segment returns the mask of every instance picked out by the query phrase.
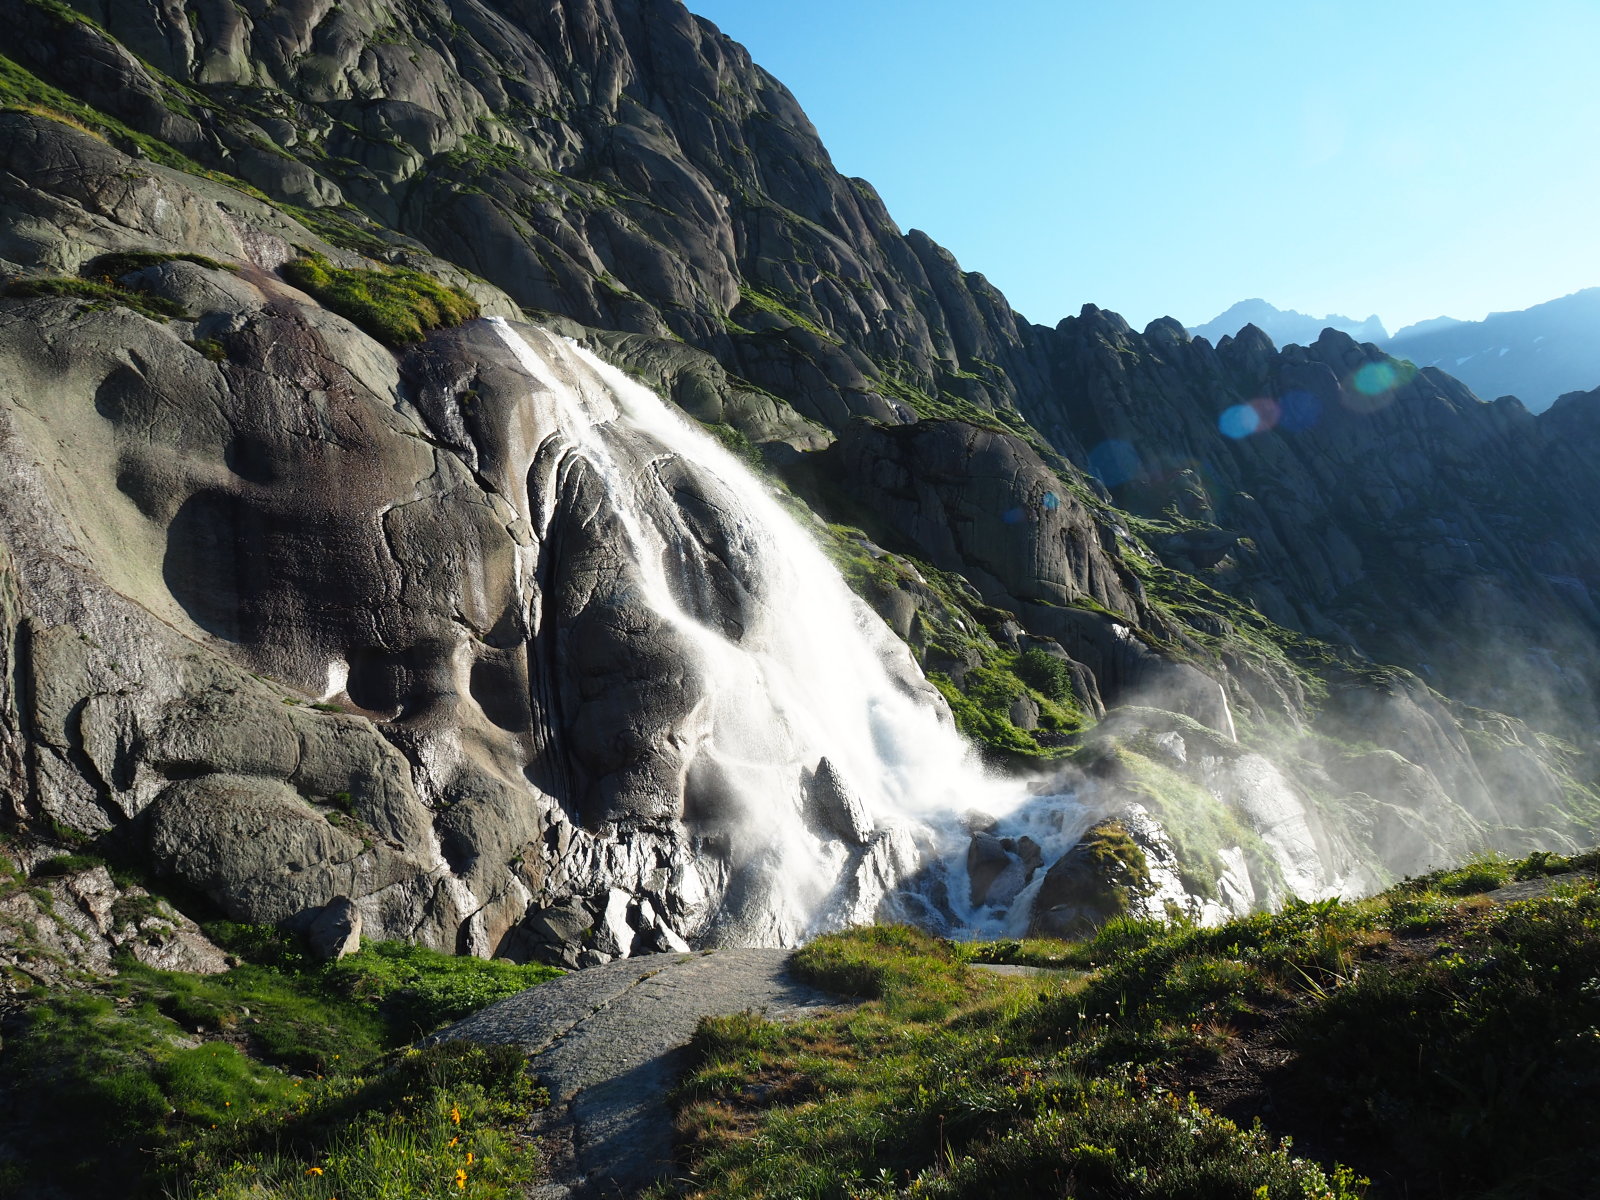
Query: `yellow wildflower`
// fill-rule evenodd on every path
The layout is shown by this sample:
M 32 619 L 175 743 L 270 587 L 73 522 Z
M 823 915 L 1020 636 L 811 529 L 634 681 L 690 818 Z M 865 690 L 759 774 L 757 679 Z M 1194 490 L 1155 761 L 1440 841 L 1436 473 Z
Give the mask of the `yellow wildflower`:
M 459 1125 L 461 1121 L 461 1115 L 458 1106 L 453 1104 L 450 1113 L 450 1118 L 454 1124 Z
M 466 1171 L 463 1169 L 458 1169 L 456 1173 L 455 1183 L 459 1190 L 464 1190 L 466 1183 Z
M 466 1157 L 466 1161 L 467 1165 L 471 1165 L 474 1161 L 474 1153 L 468 1150 Z
M 324 1169 L 316 1166 L 311 1166 L 305 1173 L 309 1176 L 322 1176 L 324 1173 Z

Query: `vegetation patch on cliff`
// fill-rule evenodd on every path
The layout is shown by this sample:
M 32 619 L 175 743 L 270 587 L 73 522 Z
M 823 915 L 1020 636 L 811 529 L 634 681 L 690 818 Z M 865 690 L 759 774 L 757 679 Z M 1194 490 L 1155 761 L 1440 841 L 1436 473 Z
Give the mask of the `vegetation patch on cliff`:
M 228 174 L 201 166 L 163 141 L 140 132 L 63 91 L 46 83 L 9 57 L 0 54 L 0 112 L 17 112 L 42 117 L 65 124 L 164 166 L 223 183 L 243 193 L 264 201 L 269 198 L 260 190 Z
M 421 272 L 404 268 L 365 269 L 337 267 L 323 255 L 314 253 L 292 260 L 281 269 L 286 279 L 384 344 L 397 348 L 420 340 L 430 331 L 462 323 L 479 315 L 479 304 L 462 290 L 445 285 Z
M 5 286 L 5 295 L 14 298 L 62 298 L 86 301 L 91 310 L 122 306 L 152 320 L 163 321 L 187 315 L 181 305 L 161 297 L 150 295 L 112 281 L 84 279 L 69 277 L 36 277 L 13 280 Z

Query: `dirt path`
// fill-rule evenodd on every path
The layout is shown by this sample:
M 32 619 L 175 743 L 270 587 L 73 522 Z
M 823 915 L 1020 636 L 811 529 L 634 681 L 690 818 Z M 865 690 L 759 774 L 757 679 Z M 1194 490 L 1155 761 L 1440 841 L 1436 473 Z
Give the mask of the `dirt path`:
M 537 1131 L 551 1159 L 551 1182 L 534 1191 L 537 1200 L 590 1199 L 635 1195 L 671 1168 L 672 1129 L 664 1098 L 685 1067 L 684 1049 L 701 1017 L 753 1010 L 776 1019 L 794 1019 L 848 1003 L 793 979 L 788 972 L 789 951 L 776 949 L 730 949 L 694 954 L 668 954 L 637 957 L 574 973 L 496 1003 L 435 1036 L 522 1045 L 530 1055 L 531 1067 L 551 1093 L 551 1108 L 539 1116 Z

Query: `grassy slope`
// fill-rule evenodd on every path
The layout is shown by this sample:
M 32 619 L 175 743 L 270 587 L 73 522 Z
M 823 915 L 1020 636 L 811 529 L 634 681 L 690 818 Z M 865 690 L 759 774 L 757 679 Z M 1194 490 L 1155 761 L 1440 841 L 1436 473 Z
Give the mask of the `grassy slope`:
M 502 996 L 560 974 L 549 968 L 455 958 L 399 944 L 370 945 L 338 963 L 315 967 L 273 931 L 219 924 L 211 932 L 248 960 L 220 976 L 195 976 L 124 963 L 114 980 L 57 990 L 35 989 L 6 1022 L 0 1060 L 0 1102 L 9 1154 L 0 1158 L 0 1195 L 159 1195 L 374 1200 L 395 1196 L 511 1196 L 532 1176 L 537 1163 L 513 1135 L 537 1100 L 523 1074 L 521 1051 L 458 1045 L 417 1053 L 401 1049 L 420 1035 Z
M 1084 943 L 1009 943 L 960 948 L 905 929 L 870 928 L 822 938 L 800 955 L 810 978 L 872 1000 L 851 1012 L 786 1028 L 747 1015 L 704 1023 L 697 1040 L 699 1065 L 677 1096 L 687 1180 L 674 1194 L 694 1196 L 917 1197 L 1053 1196 L 1110 1197 L 1522 1197 L 1583 1195 L 1600 1161 L 1600 892 L 1581 875 L 1555 880 L 1548 896 L 1500 906 L 1477 894 L 1506 880 L 1568 870 L 1574 863 L 1538 855 L 1514 864 L 1494 859 L 1406 883 L 1366 902 L 1301 904 L 1208 929 L 1117 921 Z M 977 958 L 1055 967 L 1059 974 L 1000 979 L 968 967 Z

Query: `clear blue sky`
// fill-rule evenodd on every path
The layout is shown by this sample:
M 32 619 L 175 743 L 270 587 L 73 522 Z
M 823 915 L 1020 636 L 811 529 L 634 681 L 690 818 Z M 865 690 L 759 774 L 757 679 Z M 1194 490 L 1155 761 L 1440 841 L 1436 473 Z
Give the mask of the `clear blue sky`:
M 1089 301 L 1120 312 L 1138 327 L 1163 314 L 1196 325 L 1249 296 L 1313 314 L 1380 315 L 1389 329 L 1441 313 L 1472 320 L 1600 283 L 1600 0 L 1273 0 L 687 0 L 789 87 L 817 126 L 840 171 L 872 180 L 902 228 L 921 228 L 995 283 L 1030 320 L 1050 324 Z

